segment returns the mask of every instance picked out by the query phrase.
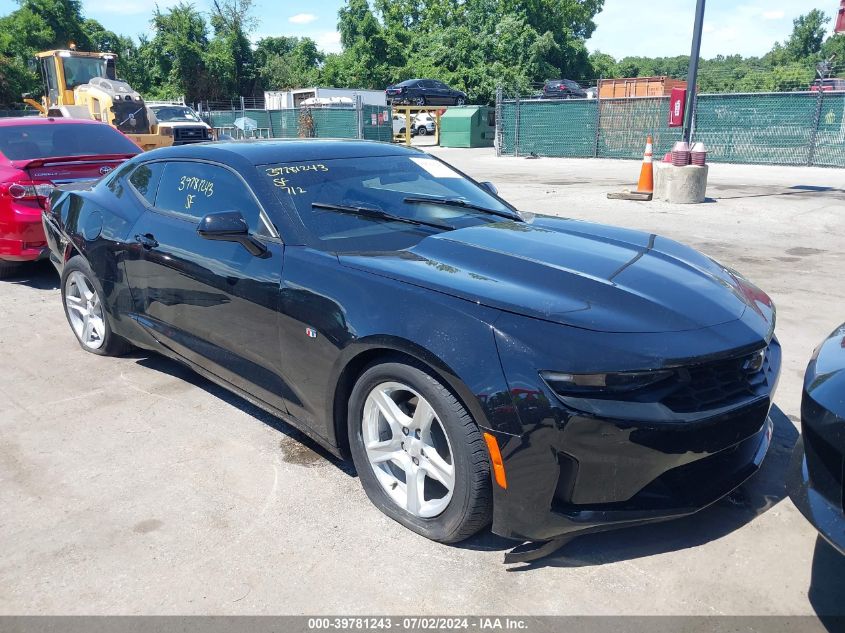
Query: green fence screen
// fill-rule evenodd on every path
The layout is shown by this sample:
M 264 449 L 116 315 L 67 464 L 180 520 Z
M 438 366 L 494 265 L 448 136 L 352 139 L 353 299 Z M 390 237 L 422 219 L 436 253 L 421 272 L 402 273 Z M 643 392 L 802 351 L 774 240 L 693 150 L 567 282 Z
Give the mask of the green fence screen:
M 281 138 L 361 138 L 371 140 L 391 141 L 392 137 L 392 119 L 389 107 L 364 104 L 360 112 L 356 109 L 304 108 L 277 110 L 257 110 L 253 109 L 213 111 L 207 113 L 206 118 L 210 125 L 222 134 L 228 134 L 234 137 Z M 245 133 L 234 124 L 241 116 L 255 121 L 256 129 Z
M 845 93 L 800 93 L 699 95 L 694 122 L 693 139 L 704 143 L 708 151 L 708 161 L 715 162 L 845 167 Z M 653 137 L 655 158 L 660 159 L 681 137 L 681 129 L 668 127 L 669 97 L 647 97 L 643 98 L 596 100 L 504 100 L 499 106 L 499 152 L 506 155 L 536 155 L 558 157 L 576 157 L 593 156 L 603 158 L 637 159 L 642 157 L 646 138 L 650 133 Z

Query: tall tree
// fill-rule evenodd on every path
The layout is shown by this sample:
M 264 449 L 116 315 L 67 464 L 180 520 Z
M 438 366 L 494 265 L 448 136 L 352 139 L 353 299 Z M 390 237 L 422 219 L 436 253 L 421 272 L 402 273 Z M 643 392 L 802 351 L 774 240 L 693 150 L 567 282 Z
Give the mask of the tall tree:
M 207 98 L 210 85 L 205 57 L 208 48 L 207 25 L 203 17 L 192 4 L 181 2 L 164 12 L 157 7 L 152 20 L 154 37 L 141 47 L 141 55 L 144 60 L 149 74 L 151 86 L 155 87 L 155 96 L 182 96 L 191 101 Z
M 316 43 L 310 38 L 304 38 L 280 36 L 263 38 L 257 43 L 254 54 L 261 89 L 276 90 L 314 85 L 318 83 L 320 75 L 320 67 L 326 56 L 318 50 Z
M 226 96 L 251 95 L 255 87 L 256 70 L 254 64 L 254 56 L 249 35 L 255 29 L 256 21 L 252 14 L 252 0 L 213 0 L 211 23 L 214 33 L 208 53 L 208 64 L 211 74 L 215 77 L 218 90 Z

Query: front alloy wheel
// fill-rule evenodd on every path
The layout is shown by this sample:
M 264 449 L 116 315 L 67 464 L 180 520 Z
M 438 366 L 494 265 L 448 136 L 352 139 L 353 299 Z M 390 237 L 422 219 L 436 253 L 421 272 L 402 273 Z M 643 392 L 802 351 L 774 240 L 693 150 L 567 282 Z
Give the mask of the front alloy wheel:
M 414 516 L 428 518 L 439 515 L 448 505 L 452 497 L 455 483 L 455 470 L 448 438 L 430 403 L 409 386 L 396 382 L 378 384 L 369 394 L 364 405 L 362 431 L 364 445 L 370 465 L 384 492 L 398 505 Z
M 487 525 L 492 518 L 492 493 L 489 460 L 480 430 L 464 406 L 447 387 L 426 368 L 409 359 L 401 358 L 371 365 L 357 380 L 349 400 L 348 419 L 349 445 L 359 478 L 368 497 L 385 514 L 410 529 L 433 540 L 452 543 L 465 539 Z

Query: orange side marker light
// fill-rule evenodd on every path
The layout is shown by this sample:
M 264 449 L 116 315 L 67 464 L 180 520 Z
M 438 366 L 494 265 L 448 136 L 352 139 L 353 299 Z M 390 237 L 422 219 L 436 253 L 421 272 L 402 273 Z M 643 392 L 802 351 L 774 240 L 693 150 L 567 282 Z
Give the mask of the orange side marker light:
M 503 489 L 507 489 L 507 481 L 503 461 L 496 437 L 490 433 L 484 432 L 483 435 L 490 454 L 493 466 L 494 478 L 497 484 Z

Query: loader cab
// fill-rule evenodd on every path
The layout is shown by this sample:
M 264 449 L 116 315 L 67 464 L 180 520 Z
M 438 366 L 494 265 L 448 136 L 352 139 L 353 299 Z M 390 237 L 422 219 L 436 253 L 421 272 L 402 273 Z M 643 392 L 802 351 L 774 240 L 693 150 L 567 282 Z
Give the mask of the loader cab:
M 71 50 L 57 50 L 40 53 L 36 56 L 36 62 L 41 74 L 48 108 L 52 106 L 75 105 L 74 91 L 77 87 L 90 83 L 92 79 L 101 78 L 116 80 L 116 56 L 110 53 L 90 53 Z

